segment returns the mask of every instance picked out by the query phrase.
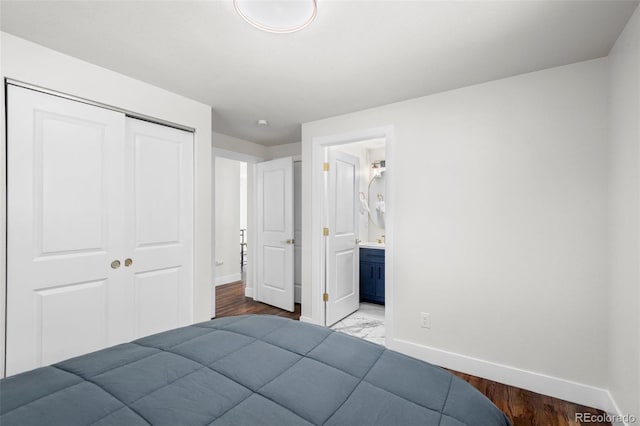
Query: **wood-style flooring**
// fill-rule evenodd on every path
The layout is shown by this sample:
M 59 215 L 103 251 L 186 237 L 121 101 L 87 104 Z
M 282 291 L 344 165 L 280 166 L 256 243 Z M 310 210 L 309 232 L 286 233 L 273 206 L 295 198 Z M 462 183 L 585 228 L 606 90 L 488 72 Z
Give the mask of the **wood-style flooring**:
M 576 420 L 576 413 L 589 413 L 595 415 L 605 415 L 601 411 L 503 384 L 455 371 L 449 370 L 453 374 L 467 381 L 487 397 L 512 420 L 514 426 L 573 426 L 582 425 L 597 426 L 612 425 L 608 423 L 600 423 L 596 422 L 582 423 Z M 242 282 L 238 282 L 216 287 L 216 318 L 247 314 L 268 314 L 281 316 L 299 320 L 300 314 L 300 304 L 295 304 L 295 312 L 288 312 L 253 300 L 244 296 L 244 287 Z
M 253 298 L 245 297 L 244 286 L 242 281 L 216 286 L 216 318 L 231 316 L 250 314 L 265 314 L 282 316 L 296 320 L 299 320 L 300 316 L 301 308 L 300 304 L 295 304 L 295 308 L 294 312 L 285 311 L 263 303 L 254 301 Z

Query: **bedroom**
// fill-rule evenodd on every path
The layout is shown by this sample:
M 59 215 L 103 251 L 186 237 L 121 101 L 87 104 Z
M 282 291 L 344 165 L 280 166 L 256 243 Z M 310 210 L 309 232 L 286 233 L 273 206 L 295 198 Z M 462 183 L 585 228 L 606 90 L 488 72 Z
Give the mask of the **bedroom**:
M 393 126 L 391 173 L 395 219 L 386 244 L 393 247 L 393 264 L 386 269 L 393 282 L 393 336 L 388 336 L 389 348 L 450 368 L 615 413 L 638 415 L 639 387 L 638 248 L 638 16 L 637 3 L 611 2 L 513 2 L 514 11 L 494 11 L 495 4 L 473 3 L 473 13 L 436 25 L 440 10 L 434 1 L 424 5 L 433 33 L 425 34 L 409 19 L 395 38 L 421 36 L 420 43 L 403 44 L 380 58 L 366 49 L 385 35 L 368 27 L 387 16 L 396 30 L 404 25 L 388 3 L 375 2 L 363 17 L 347 23 L 370 38 L 340 52 L 381 64 L 374 85 L 357 73 L 353 60 L 336 69 L 308 60 L 322 71 L 314 77 L 278 77 L 276 84 L 258 79 L 230 83 L 231 72 L 190 66 L 219 47 L 226 57 L 241 64 L 267 60 L 272 48 L 281 60 L 288 57 L 279 44 L 304 52 L 307 38 L 326 37 L 347 20 L 336 10 L 342 2 L 320 2 L 317 20 L 301 32 L 273 37 L 253 29 L 236 16 L 232 4 L 214 2 L 220 9 L 213 25 L 181 1 L 160 11 L 153 29 L 140 30 L 138 22 L 152 18 L 153 3 L 141 3 L 133 10 L 119 9 L 107 2 L 72 3 L 46 7 L 2 2 L 2 76 L 195 129 L 194 152 L 194 322 L 210 318 L 212 271 L 211 146 L 269 159 L 277 144 L 255 143 L 262 136 L 252 124 L 266 112 L 255 107 L 246 118 L 249 136 L 232 135 L 224 114 L 240 107 L 233 103 L 259 96 L 274 98 L 303 84 L 304 103 L 312 103 L 335 78 L 345 83 L 323 98 L 334 112 L 298 121 L 298 134 L 279 136 L 290 149 L 297 149 L 303 161 L 303 240 L 302 273 L 302 315 L 320 324 L 313 266 L 314 247 L 312 183 L 315 140 Z M 414 67 L 423 71 L 410 85 L 422 91 L 367 105 L 340 103 L 339 91 L 387 95 L 398 82 L 387 77 Z M 168 20 L 173 16 L 182 23 L 180 35 L 192 44 L 187 51 L 178 50 L 181 40 Z M 215 97 L 229 94 L 214 83 L 230 86 L 239 100 L 220 105 Z M 241 31 L 242 49 L 214 31 Z M 262 63 L 262 72 L 279 73 L 292 63 Z M 419 326 L 419 312 L 431 312 L 433 326 L 427 331 Z M 197 81 L 212 100 L 205 103 L 188 85 Z M 483 25 L 462 31 L 477 13 Z M 453 81 L 455 87 L 422 86 Z M 109 31 L 112 22 L 120 22 L 120 31 Z M 163 65 L 169 75 L 153 73 Z M 424 55 L 402 57 L 418 50 Z M 256 55 L 244 59 L 245 50 Z M 289 110 L 303 108 L 293 102 Z M 441 42 L 450 50 L 436 49 Z

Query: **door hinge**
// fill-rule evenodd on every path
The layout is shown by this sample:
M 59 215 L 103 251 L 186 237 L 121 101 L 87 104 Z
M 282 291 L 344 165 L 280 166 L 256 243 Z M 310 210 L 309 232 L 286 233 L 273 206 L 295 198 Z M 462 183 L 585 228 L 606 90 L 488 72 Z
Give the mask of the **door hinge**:
M 323 228 L 323 236 L 329 236 L 329 228 L 325 228 L 327 227 Z
M 329 297 L 328 293 L 323 293 L 323 300 L 324 302 L 328 302 L 329 301 Z
M 323 171 L 328 172 L 330 168 L 330 166 L 328 162 L 325 162 L 323 165 Z

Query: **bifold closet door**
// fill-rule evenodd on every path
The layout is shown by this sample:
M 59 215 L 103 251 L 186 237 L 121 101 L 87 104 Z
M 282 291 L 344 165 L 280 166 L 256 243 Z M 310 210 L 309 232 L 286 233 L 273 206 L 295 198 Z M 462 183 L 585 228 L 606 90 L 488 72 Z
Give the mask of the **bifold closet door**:
M 7 93 L 8 165 L 7 214 L 7 321 L 6 372 L 10 375 L 192 322 L 193 284 L 193 133 L 127 117 L 121 113 L 9 84 Z
M 125 341 L 131 337 L 129 320 L 120 308 L 128 290 L 119 270 L 110 267 L 124 250 L 124 152 L 125 115 L 116 112 L 10 85 L 7 94 L 8 168 L 7 185 L 7 335 L 6 370 L 9 375 Z
M 136 337 L 143 336 L 192 323 L 193 290 L 193 133 L 127 117 L 127 167 L 125 255 L 124 269 L 132 273 L 127 275 L 128 286 L 133 292 L 132 298 L 133 326 Z

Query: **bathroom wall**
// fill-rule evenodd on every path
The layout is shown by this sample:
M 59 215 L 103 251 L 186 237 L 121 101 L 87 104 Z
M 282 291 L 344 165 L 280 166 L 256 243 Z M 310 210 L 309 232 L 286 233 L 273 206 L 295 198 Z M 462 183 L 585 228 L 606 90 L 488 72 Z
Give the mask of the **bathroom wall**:
M 367 149 L 367 154 L 369 159 L 368 180 L 370 183 L 376 173 L 375 169 L 370 167 L 373 162 L 384 160 L 386 159 L 386 152 L 385 148 L 377 148 L 373 149 Z M 369 217 L 368 234 L 367 240 L 374 242 L 382 238 L 385 233 L 385 229 L 377 225 Z M 373 214 L 375 214 L 375 209 L 377 200 L 375 199 L 369 199 L 369 206 Z M 368 195 L 368 192 L 364 193 Z

